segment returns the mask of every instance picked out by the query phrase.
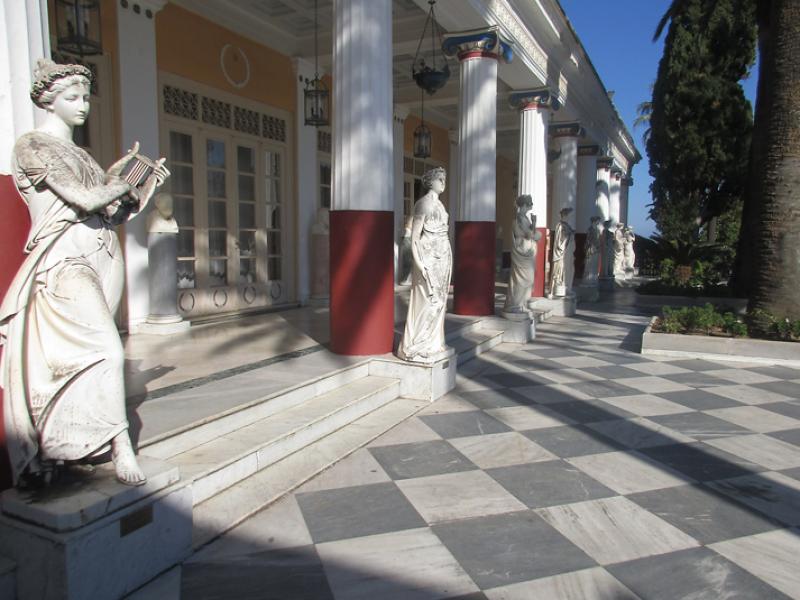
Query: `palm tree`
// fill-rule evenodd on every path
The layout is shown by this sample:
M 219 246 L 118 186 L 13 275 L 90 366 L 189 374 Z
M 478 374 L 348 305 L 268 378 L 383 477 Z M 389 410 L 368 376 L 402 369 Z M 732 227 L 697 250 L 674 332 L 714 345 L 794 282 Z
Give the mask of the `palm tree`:
M 642 141 L 646 144 L 650 136 L 650 126 L 649 128 L 653 105 L 652 100 L 641 102 L 637 107 L 637 116 L 633 123 L 634 130 L 642 125 L 647 127 L 642 135 Z M 654 87 L 654 83 L 651 83 L 649 87 L 651 95 L 651 98 Z

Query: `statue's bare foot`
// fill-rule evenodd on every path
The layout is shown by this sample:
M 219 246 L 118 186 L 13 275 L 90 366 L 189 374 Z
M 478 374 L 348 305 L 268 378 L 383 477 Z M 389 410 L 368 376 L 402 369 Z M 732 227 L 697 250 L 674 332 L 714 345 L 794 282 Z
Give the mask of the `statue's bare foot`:
M 118 481 L 126 485 L 137 486 L 144 484 L 147 479 L 138 464 L 127 431 L 125 431 L 117 436 L 112 442 L 112 460 L 114 464 Z

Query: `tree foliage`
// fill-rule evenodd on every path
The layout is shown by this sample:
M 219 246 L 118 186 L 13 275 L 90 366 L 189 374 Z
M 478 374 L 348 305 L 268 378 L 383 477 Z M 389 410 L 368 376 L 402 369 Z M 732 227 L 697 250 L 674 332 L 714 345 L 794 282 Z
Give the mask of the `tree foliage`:
M 747 75 L 755 57 L 756 28 L 754 0 L 675 0 L 660 23 L 657 35 L 670 23 L 654 87 L 649 119 L 650 131 L 646 146 L 650 161 L 650 172 L 654 179 L 652 186 L 653 202 L 650 214 L 663 236 L 686 239 L 697 229 L 697 221 L 720 215 L 742 197 L 746 176 L 753 120 L 752 111 L 739 82 Z

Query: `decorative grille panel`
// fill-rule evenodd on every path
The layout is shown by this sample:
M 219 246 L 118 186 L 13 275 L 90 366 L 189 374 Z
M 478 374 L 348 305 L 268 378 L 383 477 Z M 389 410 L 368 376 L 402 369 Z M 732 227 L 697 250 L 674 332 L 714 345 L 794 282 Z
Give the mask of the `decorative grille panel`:
M 281 142 L 286 142 L 286 121 L 279 118 L 266 115 L 262 115 L 263 131 L 263 137 Z
M 317 140 L 318 152 L 331 153 L 332 149 L 332 134 L 329 132 L 318 130 L 317 133 Z
M 259 135 L 259 113 L 236 106 L 234 108 L 234 129 L 238 131 L 257 136 Z
M 203 96 L 202 101 L 202 122 L 228 129 L 231 127 L 231 104 Z
M 193 120 L 198 120 L 198 95 L 172 86 L 165 85 L 163 91 L 163 109 L 165 113 Z

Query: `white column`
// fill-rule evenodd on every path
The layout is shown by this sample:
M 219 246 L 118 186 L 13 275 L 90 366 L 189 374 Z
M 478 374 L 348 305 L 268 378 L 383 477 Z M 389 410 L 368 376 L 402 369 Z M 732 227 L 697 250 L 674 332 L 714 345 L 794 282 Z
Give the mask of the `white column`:
M 335 353 L 350 355 L 382 354 L 392 351 L 394 292 L 394 157 L 392 61 L 392 0 L 335 0 L 333 10 L 333 168 L 331 226 L 330 230 L 331 280 L 330 312 L 331 348 Z
M 458 177 L 459 185 L 455 212 L 458 216 L 455 231 L 454 298 L 453 309 L 456 314 L 469 315 L 494 315 L 495 262 L 496 176 L 497 76 L 499 60 L 510 61 L 512 57 L 511 48 L 500 35 L 496 26 L 485 29 L 450 33 L 444 36 L 443 47 L 445 54 L 458 57 L 460 65 Z
M 33 104 L 29 95 L 33 70 L 38 59 L 50 57 L 49 30 L 47 7 L 47 0 L 0 0 L 0 75 L 0 173 L 7 174 L 11 172 L 10 159 L 14 143 L 18 137 L 34 128 L 44 116 L 44 112 Z
M 565 208 L 572 208 L 566 220 L 572 228 L 576 230 L 577 217 L 578 165 L 578 138 L 583 135 L 583 130 L 578 123 L 551 125 L 550 132 L 560 145 L 560 153 L 554 168 L 553 184 L 554 188 L 552 197 L 554 204 L 551 213 L 555 222 L 551 225 L 552 230 L 560 219 L 560 211 Z M 567 293 L 571 292 L 574 276 L 574 264 L 575 240 L 573 236 L 564 258 L 564 278 Z
M 599 146 L 588 145 L 578 147 L 578 170 L 576 222 L 577 231 L 585 234 L 589 227 L 591 217 L 596 215 L 597 177 L 596 158 L 599 151 Z
M 132 147 L 135 141 L 140 141 L 140 152 L 153 159 L 160 157 L 158 108 L 159 97 L 157 79 L 155 22 L 157 12 L 166 4 L 166 0 L 136 0 L 141 9 L 138 13 L 133 10 L 134 3 L 129 3 L 127 8 L 117 4 L 117 22 L 119 73 L 121 140 L 120 155 Z M 135 334 L 138 325 L 145 321 L 149 311 L 147 238 L 146 233 L 146 217 L 142 215 L 125 225 L 124 243 L 125 247 L 126 291 L 128 330 Z
M 520 109 L 519 184 L 518 195 L 530 195 L 533 200 L 533 212 L 537 219 L 537 230 L 542 235 L 537 245 L 533 297 L 544 297 L 546 255 L 548 226 L 547 217 L 547 168 L 548 130 L 551 112 L 561 107 L 558 101 L 546 87 L 540 89 L 512 92 L 509 98 L 511 106 Z
M 612 220 L 614 226 L 620 223 L 620 198 L 621 176 L 622 174 L 620 170 L 612 168 L 610 176 L 609 187 L 609 219 Z
M 334 116 L 333 124 L 334 164 L 332 209 L 337 210 L 393 210 L 393 193 L 387 193 L 386 177 L 394 171 L 393 156 L 393 107 L 391 30 L 391 2 L 387 0 L 335 0 L 333 96 Z
M 403 106 L 395 106 L 393 118 L 393 179 L 394 217 L 394 264 L 395 284 L 399 283 L 399 279 L 401 275 L 400 262 L 400 245 L 404 232 L 405 220 L 404 207 L 404 131 L 405 121 L 409 113 L 408 108 Z
M 609 206 L 610 184 L 610 172 L 612 161 L 611 157 L 598 157 L 596 160 L 596 178 L 595 213 L 602 218 L 603 223 L 610 218 Z
M 311 228 L 316 219 L 319 189 L 317 151 L 317 127 L 304 125 L 304 92 L 307 81 L 313 80 L 315 74 L 314 65 L 306 60 L 295 58 L 293 64 L 296 81 L 296 146 L 298 171 L 297 184 L 298 204 L 297 217 L 297 243 L 298 299 L 301 304 L 307 303 L 311 293 L 312 260 L 311 247 L 312 242 Z

